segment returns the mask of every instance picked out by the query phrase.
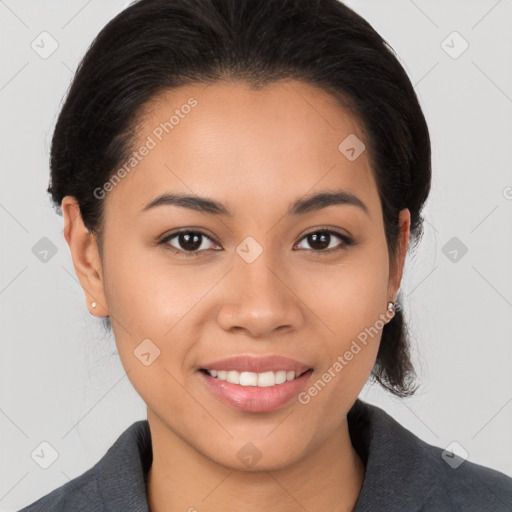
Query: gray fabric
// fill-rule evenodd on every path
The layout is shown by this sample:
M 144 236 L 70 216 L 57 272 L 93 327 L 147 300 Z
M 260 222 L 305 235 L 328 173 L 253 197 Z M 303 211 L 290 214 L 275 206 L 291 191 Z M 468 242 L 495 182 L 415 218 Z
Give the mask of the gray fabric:
M 512 478 L 498 471 L 466 461 L 455 470 L 441 458 L 442 449 L 428 444 L 410 432 L 380 408 L 357 399 L 348 416 L 349 429 L 353 445 L 365 463 L 366 471 L 361 492 L 353 512 L 512 512 Z M 152 460 L 151 436 L 147 419 L 132 424 L 117 440 L 98 463 L 84 473 L 19 511 L 24 512 L 118 512 L 149 512 L 145 484 L 145 479 Z

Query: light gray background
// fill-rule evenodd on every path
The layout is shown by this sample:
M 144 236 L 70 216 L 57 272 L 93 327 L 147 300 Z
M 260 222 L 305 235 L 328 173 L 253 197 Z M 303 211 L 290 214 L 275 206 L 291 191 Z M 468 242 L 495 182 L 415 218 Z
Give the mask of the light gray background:
M 415 362 L 422 385 L 415 398 L 397 400 L 375 386 L 366 385 L 360 397 L 380 406 L 423 440 L 444 448 L 456 440 L 469 454 L 469 460 L 497 469 L 512 476 L 512 271 L 512 30 L 512 2 L 508 0 L 441 1 L 411 0 L 353 0 L 346 3 L 365 17 L 396 51 L 416 88 L 431 131 L 433 155 L 433 187 L 426 211 L 425 235 L 415 256 L 408 256 L 402 288 L 415 348 Z M 124 1 L 41 1 L 0 0 L 0 152 L 1 172 L 0 205 L 1 246 L 0 303 L 1 313 L 0 510 L 12 512 L 89 469 L 132 421 L 145 418 L 145 406 L 128 381 L 117 356 L 113 337 L 105 337 L 100 321 L 89 315 L 62 232 L 63 220 L 52 209 L 45 190 L 48 184 L 48 152 L 57 112 L 79 60 L 100 29 L 130 2 Z M 59 458 L 47 469 L 40 468 L 30 456 L 43 440 L 55 447 Z M 43 30 L 48 32 L 60 45 L 52 55 L 43 60 L 30 46 Z M 55 243 L 58 252 L 44 264 L 31 250 L 43 236 Z M 464 43 L 451 32 L 456 31 L 470 44 L 465 52 L 453 59 Z M 463 256 L 461 243 L 469 249 Z

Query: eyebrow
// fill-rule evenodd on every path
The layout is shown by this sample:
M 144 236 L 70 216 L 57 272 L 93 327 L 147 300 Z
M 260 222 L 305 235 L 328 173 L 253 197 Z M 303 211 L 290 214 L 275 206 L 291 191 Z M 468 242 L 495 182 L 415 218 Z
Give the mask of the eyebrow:
M 351 205 L 360 208 L 369 216 L 369 210 L 365 203 L 359 198 L 350 192 L 342 190 L 324 191 L 303 199 L 299 199 L 291 205 L 286 214 L 295 216 L 322 209 L 334 205 Z M 212 199 L 197 196 L 178 193 L 164 193 L 154 199 L 148 203 L 142 208 L 141 213 L 160 206 L 176 206 L 189 209 L 203 213 L 222 216 L 233 217 L 233 213 L 229 210 L 223 204 Z

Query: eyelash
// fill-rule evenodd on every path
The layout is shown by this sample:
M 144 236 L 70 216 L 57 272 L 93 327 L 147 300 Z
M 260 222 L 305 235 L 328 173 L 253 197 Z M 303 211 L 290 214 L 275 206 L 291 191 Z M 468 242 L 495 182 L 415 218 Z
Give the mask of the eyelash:
M 199 257 L 204 250 L 186 251 L 178 249 L 168 244 L 168 242 L 179 235 L 184 233 L 191 234 L 198 234 L 208 239 L 218 245 L 220 245 L 208 235 L 200 230 L 183 229 L 166 236 L 157 243 L 173 253 L 181 255 L 185 257 Z M 321 254 L 325 253 L 330 254 L 337 252 L 345 248 L 354 244 L 354 240 L 351 238 L 337 231 L 326 228 L 317 228 L 316 230 L 306 233 L 299 241 L 299 243 L 311 234 L 326 233 L 330 235 L 333 235 L 341 239 L 343 243 L 339 247 L 321 250 L 307 249 L 306 250 Z

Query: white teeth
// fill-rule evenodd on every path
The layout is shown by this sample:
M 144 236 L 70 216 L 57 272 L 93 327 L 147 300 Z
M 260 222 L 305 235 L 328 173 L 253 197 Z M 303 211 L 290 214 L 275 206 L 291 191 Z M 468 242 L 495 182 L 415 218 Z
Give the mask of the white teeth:
M 240 382 L 240 373 L 236 371 L 229 371 L 227 372 L 226 381 L 235 384 L 239 384 Z
M 258 384 L 257 382 L 258 387 L 267 387 L 274 386 L 276 383 L 276 376 L 274 372 L 270 371 L 262 373 L 258 373 Z
M 285 371 L 278 371 L 277 373 L 276 371 L 276 376 L 275 381 L 276 379 L 276 384 L 281 384 L 287 381 L 287 372 Z
M 296 379 L 296 373 L 293 371 L 289 371 L 281 370 L 276 372 L 270 371 L 261 373 L 249 372 L 228 371 L 220 370 L 206 370 L 211 376 L 227 382 L 244 386 L 248 386 L 269 387 Z
M 239 376 L 238 383 L 243 386 L 257 386 L 258 384 L 258 375 L 257 373 L 249 372 L 243 372 L 239 374 Z M 239 372 L 234 372 L 237 373 Z

